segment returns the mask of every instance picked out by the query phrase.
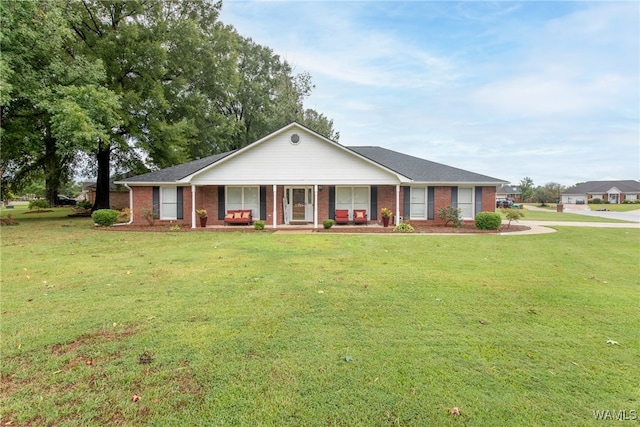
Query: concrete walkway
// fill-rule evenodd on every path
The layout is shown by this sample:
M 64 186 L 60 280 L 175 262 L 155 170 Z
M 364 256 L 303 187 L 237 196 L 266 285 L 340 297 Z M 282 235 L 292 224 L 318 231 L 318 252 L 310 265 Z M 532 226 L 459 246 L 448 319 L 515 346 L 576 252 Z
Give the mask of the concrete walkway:
M 512 224 L 522 225 L 530 227 L 530 230 L 516 232 L 500 233 L 500 235 L 515 235 L 538 234 L 543 234 L 556 232 L 553 226 L 580 227 L 611 228 L 621 228 L 640 229 L 640 223 L 617 223 L 595 222 L 579 222 L 557 221 L 529 221 L 521 220 L 516 222 L 512 222 Z M 508 221 L 503 221 L 504 225 L 508 224 Z
M 553 226 L 580 227 L 613 228 L 625 228 L 640 229 L 640 210 L 636 210 L 628 212 L 594 211 L 590 211 L 586 205 L 565 205 L 565 212 L 595 217 L 607 218 L 619 220 L 634 221 L 626 223 L 589 222 L 549 221 L 542 221 L 520 220 L 511 223 L 530 227 L 530 230 L 518 232 L 500 233 L 500 235 L 515 235 L 538 234 L 543 234 L 556 232 Z M 526 210 L 554 212 L 548 209 L 530 205 L 525 205 Z M 508 224 L 508 221 L 503 221 L 504 225 Z

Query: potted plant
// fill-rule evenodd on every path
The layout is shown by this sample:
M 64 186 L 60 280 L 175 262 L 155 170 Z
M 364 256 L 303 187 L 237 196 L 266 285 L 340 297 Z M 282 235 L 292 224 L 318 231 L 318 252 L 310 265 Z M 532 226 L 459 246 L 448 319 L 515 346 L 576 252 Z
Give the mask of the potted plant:
M 381 210 L 381 213 L 384 227 L 388 227 L 390 219 L 390 218 L 393 214 L 393 212 L 389 209 L 385 207 L 384 206 Z
M 199 216 L 200 220 L 201 227 L 206 227 L 207 221 L 207 216 L 208 218 L 207 211 L 204 209 L 198 209 L 197 211 L 196 209 L 196 214 Z

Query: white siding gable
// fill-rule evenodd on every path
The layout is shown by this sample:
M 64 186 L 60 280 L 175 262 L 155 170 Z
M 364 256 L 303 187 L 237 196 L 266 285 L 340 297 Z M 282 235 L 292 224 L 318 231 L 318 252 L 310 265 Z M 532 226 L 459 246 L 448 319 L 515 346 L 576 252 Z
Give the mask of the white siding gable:
M 358 155 L 301 127 L 289 126 L 251 145 L 197 173 L 189 181 L 194 185 L 269 185 L 273 184 L 306 185 L 318 184 L 329 185 L 335 184 L 368 185 L 399 184 L 401 179 L 398 175 L 374 163 L 362 158 Z M 299 142 L 294 144 L 291 140 L 293 134 L 299 135 Z

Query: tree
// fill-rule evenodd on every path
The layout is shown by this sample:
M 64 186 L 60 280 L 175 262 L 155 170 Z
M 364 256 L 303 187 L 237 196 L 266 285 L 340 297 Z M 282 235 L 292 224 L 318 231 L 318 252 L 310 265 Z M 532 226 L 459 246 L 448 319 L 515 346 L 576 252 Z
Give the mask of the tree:
M 533 197 L 534 191 L 534 185 L 533 180 L 529 177 L 524 177 L 520 182 L 518 189 L 520 189 L 522 202 L 528 201 Z
M 538 186 L 534 191 L 533 199 L 540 204 L 545 207 L 547 202 L 556 202 L 560 200 L 560 194 L 564 191 L 564 187 L 560 184 L 552 182 L 548 182 L 543 186 Z
M 102 87 L 119 95 L 121 101 L 118 114 L 124 119 L 118 126 L 111 126 L 108 137 L 95 139 L 92 147 L 86 147 L 95 154 L 97 166 L 96 199 L 94 209 L 109 208 L 109 184 L 111 163 L 114 158 L 131 156 L 144 153 L 152 164 L 164 167 L 189 160 L 190 145 L 198 139 L 198 129 L 193 118 L 200 94 L 196 76 L 205 72 L 202 58 L 209 60 L 211 33 L 218 28 L 215 24 L 221 4 L 202 0 L 182 1 L 178 0 L 154 1 L 84 0 L 70 4 L 80 18 L 71 23 L 78 39 L 77 48 L 85 54 L 105 63 L 106 78 Z
M 40 170 L 44 173 L 47 199 L 52 205 L 56 203 L 59 186 L 69 180 L 72 173 L 71 166 L 78 149 L 78 144 L 88 139 L 104 134 L 104 128 L 114 125 L 119 120 L 111 113 L 118 100 L 114 94 L 107 91 L 96 91 L 96 85 L 105 77 L 101 61 L 88 59 L 72 49 L 73 35 L 67 22 L 75 18 L 62 3 L 43 1 L 24 2 L 0 2 L 0 12 L 3 17 L 2 36 L 0 41 L 3 54 L 0 68 L 8 70 L 0 87 L 2 130 L 3 143 L 1 147 L 3 188 L 17 190 L 39 175 Z

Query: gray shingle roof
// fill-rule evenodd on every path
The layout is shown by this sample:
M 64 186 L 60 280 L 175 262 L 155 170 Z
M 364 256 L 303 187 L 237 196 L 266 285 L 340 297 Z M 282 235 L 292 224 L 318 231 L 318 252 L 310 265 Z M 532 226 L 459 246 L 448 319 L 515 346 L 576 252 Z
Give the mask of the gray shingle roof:
M 496 193 L 499 194 L 521 194 L 521 192 L 519 188 L 514 186 L 503 185 L 503 186 L 497 189 Z
M 346 147 L 349 149 L 383 166 L 411 179 L 415 182 L 434 183 L 494 183 L 497 185 L 506 181 L 457 168 L 408 155 L 376 146 L 361 146 L 359 147 Z
M 604 193 L 614 187 L 615 187 L 624 193 L 640 193 L 640 181 L 630 180 L 622 180 L 620 181 L 590 181 L 578 184 L 574 187 L 562 193 L 563 194 L 575 194 L 598 193 Z
M 169 183 L 176 182 L 218 161 L 234 152 L 233 150 L 225 153 L 218 154 L 167 168 L 132 177 L 118 181 L 118 182 L 129 183 Z
M 413 180 L 414 182 L 427 183 L 489 183 L 497 185 L 506 181 L 495 178 L 434 162 L 375 146 L 362 146 L 358 147 L 345 147 L 355 153 Z M 124 183 L 171 183 L 176 182 L 211 165 L 233 153 L 234 151 L 219 154 L 141 175 L 128 178 L 118 181 Z

